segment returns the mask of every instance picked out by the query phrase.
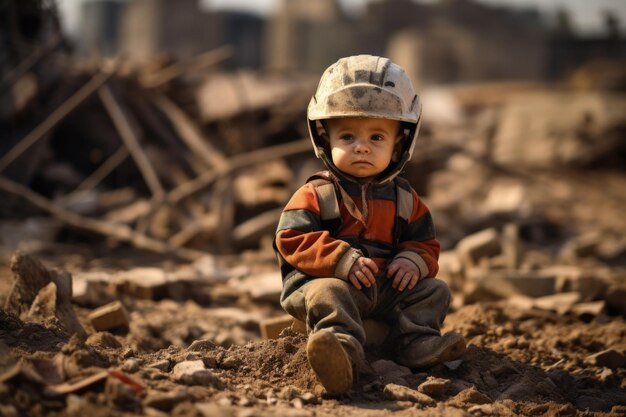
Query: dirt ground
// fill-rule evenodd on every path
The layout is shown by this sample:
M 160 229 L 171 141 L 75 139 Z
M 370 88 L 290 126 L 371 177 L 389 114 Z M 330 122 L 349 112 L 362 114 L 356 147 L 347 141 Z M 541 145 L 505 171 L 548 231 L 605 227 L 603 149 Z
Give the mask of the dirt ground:
M 75 306 L 82 324 L 91 336 L 85 341 L 67 336 L 51 327 L 23 322 L 3 312 L 0 317 L 0 338 L 4 369 L 17 360 L 35 369 L 44 380 L 33 378 L 27 372 L 8 378 L 6 370 L 0 388 L 0 416 L 126 416 L 137 415 L 214 416 L 545 416 L 626 416 L 626 368 L 614 358 L 592 359 L 594 354 L 610 348 L 622 355 L 626 352 L 626 324 L 622 317 L 613 315 L 579 316 L 536 309 L 521 309 L 506 301 L 478 303 L 461 307 L 447 316 L 444 331 L 455 330 L 464 334 L 469 343 L 461 365 L 455 371 L 442 365 L 426 370 L 412 372 L 384 358 L 377 349 L 369 349 L 368 355 L 374 371 L 362 374 L 350 394 L 337 398 L 329 397 L 317 383 L 307 364 L 304 336 L 287 328 L 276 340 L 261 340 L 258 331 L 258 318 L 280 314 L 279 306 L 271 302 L 254 302 L 220 284 L 212 287 L 213 294 L 220 294 L 204 305 L 194 301 L 122 299 L 131 316 L 131 329 L 93 333 L 86 316 L 91 309 Z M 181 362 L 200 360 L 207 370 L 199 380 L 182 382 L 173 376 L 173 366 Z M 64 395 L 49 393 L 47 383 L 80 381 L 103 370 L 110 373 L 98 381 Z M 259 264 L 271 264 L 271 254 L 260 252 L 255 256 Z M 98 264 L 112 266 L 119 258 Z M 65 263 L 71 266 L 66 257 L 52 257 Z M 6 263 L 2 268 L 4 278 L 9 272 Z M 237 257 L 227 260 L 237 264 Z

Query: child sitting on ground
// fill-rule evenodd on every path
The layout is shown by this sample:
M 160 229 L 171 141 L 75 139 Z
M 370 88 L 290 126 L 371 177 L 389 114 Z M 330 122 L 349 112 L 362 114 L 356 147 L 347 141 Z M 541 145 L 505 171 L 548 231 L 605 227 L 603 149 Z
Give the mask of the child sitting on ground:
M 283 276 L 282 306 L 292 316 L 306 323 L 308 333 L 307 354 L 310 365 L 321 383 L 330 393 L 340 394 L 349 391 L 353 384 L 354 368 L 363 363 L 365 336 L 362 319 L 375 318 L 388 323 L 395 348 L 395 362 L 413 368 L 426 368 L 442 362 L 458 359 L 464 352 L 466 344 L 462 335 L 452 332 L 441 335 L 440 330 L 451 300 L 451 293 L 445 282 L 436 278 L 440 246 L 437 240 L 429 210 L 407 181 L 397 177 L 413 153 L 421 116 L 421 103 L 403 69 L 386 58 L 360 54 L 341 59 L 326 70 L 308 107 L 309 132 L 316 155 L 329 169 L 315 175 L 294 194 L 281 215 L 274 243 Z

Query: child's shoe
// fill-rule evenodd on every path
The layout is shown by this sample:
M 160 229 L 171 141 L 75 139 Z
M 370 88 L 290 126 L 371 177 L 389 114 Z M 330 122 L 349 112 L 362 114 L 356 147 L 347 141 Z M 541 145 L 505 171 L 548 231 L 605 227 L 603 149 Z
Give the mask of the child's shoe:
M 338 339 L 332 331 L 324 329 L 310 335 L 307 345 L 307 352 L 308 360 L 319 381 L 329 393 L 336 394 L 341 394 L 345 393 L 351 389 L 353 384 L 353 376 L 352 361 Z
M 450 332 L 440 336 L 423 336 L 402 350 L 397 358 L 397 362 L 402 365 L 412 368 L 428 368 L 440 363 L 452 361 L 460 358 L 466 350 L 466 342 L 464 338 L 461 334 L 454 332 Z

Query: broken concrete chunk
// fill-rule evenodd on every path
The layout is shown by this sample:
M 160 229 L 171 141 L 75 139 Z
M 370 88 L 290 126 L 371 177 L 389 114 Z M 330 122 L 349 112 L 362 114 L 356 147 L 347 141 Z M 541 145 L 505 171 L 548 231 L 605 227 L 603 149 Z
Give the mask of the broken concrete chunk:
M 282 279 L 280 273 L 275 271 L 253 275 L 241 280 L 230 280 L 228 284 L 243 292 L 248 293 L 253 300 L 258 301 L 268 301 L 278 303 L 282 289 Z
M 118 291 L 136 298 L 143 299 L 150 299 L 155 300 L 163 298 L 167 295 L 167 289 L 168 277 L 164 270 L 157 268 L 136 268 L 130 270 L 117 273 L 114 278 L 115 285 Z
M 115 301 L 99 308 L 91 312 L 88 317 L 92 325 L 96 331 L 103 331 L 123 327 L 128 327 L 129 323 L 129 317 L 127 312 L 121 302 Z
M 488 301 L 489 294 L 502 298 L 508 298 L 517 295 L 522 295 L 530 297 L 540 297 L 554 294 L 556 278 L 553 274 L 544 271 L 498 270 L 481 270 L 477 268 L 472 268 L 468 274 L 468 282 L 472 282 L 476 288 L 472 291 L 477 294 L 482 294 L 482 298 L 476 301 Z
M 432 398 L 427 395 L 420 392 L 412 389 L 405 386 L 394 384 L 386 384 L 383 391 L 388 397 L 400 401 L 410 401 L 419 404 L 423 406 L 432 406 L 436 405 L 436 401 Z
M 105 272 L 82 272 L 74 275 L 72 283 L 72 301 L 82 306 L 94 307 L 98 307 L 116 300 L 115 296 L 110 286 L 112 280 L 112 276 Z
M 596 317 L 605 312 L 606 308 L 606 303 L 603 299 L 599 301 L 582 303 L 577 304 L 572 307 L 571 312 L 576 316 L 583 320 L 588 321 Z M 586 320 L 585 319 L 590 319 Z
M 217 386 L 221 385 L 220 380 L 209 370 L 205 366 L 202 360 L 195 360 L 191 361 L 184 361 L 175 365 L 172 371 L 172 375 L 174 380 L 187 385 L 194 385 Z
M 294 321 L 293 317 L 287 314 L 268 319 L 263 320 L 259 323 L 260 329 L 260 334 L 262 338 L 269 339 L 277 339 L 282 330 L 292 325 Z
M 581 300 L 581 294 L 577 292 L 569 292 L 565 293 L 561 293 L 540 297 L 534 300 L 534 306 L 541 309 L 555 311 L 559 314 L 564 314 L 572 310 L 573 306 Z
M 498 255 L 501 251 L 501 246 L 499 234 L 495 228 L 489 228 L 468 236 L 460 240 L 456 247 L 456 249 L 465 268 L 477 265 L 482 258 L 488 258 Z
M 9 296 L 6 301 L 4 310 L 26 321 L 33 321 L 37 323 L 59 327 L 70 335 L 75 334 L 85 338 L 86 334 L 79 321 L 71 304 L 72 290 L 72 276 L 66 272 L 48 271 L 37 259 L 18 251 L 12 258 L 11 265 L 15 280 Z

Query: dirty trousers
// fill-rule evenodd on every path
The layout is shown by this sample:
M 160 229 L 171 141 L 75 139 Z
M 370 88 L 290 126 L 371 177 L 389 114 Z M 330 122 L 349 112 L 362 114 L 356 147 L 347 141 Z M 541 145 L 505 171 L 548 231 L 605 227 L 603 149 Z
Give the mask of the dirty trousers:
M 325 329 L 333 331 L 353 360 L 361 362 L 364 357 L 363 346 L 367 342 L 362 320 L 368 318 L 378 319 L 388 324 L 390 329 L 389 337 L 395 338 L 394 344 L 400 351 L 409 346 L 419 337 L 431 335 L 440 335 L 440 327 L 448 310 L 451 299 L 451 293 L 446 283 L 440 279 L 430 278 L 420 280 L 413 289 L 406 289 L 401 292 L 391 286 L 392 280 L 380 276 L 372 287 L 359 290 L 349 282 L 336 278 L 317 278 L 310 281 L 283 300 L 282 306 L 292 316 L 306 323 L 308 334 Z

